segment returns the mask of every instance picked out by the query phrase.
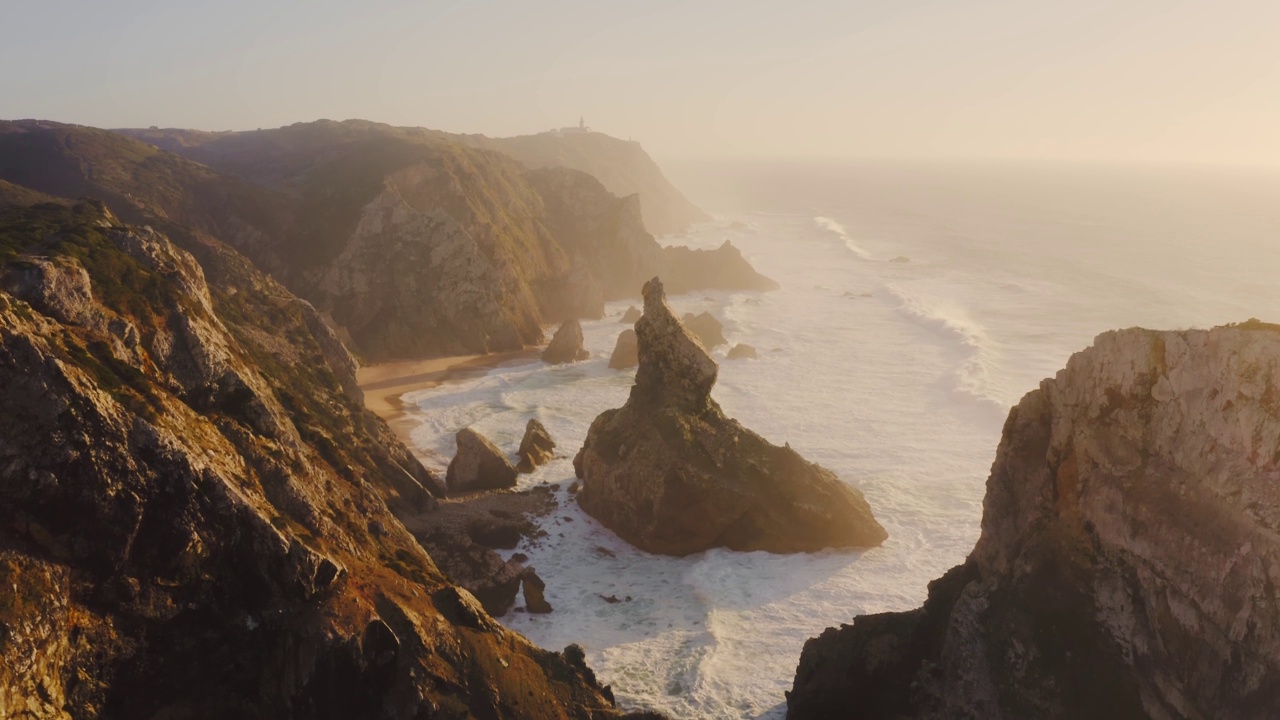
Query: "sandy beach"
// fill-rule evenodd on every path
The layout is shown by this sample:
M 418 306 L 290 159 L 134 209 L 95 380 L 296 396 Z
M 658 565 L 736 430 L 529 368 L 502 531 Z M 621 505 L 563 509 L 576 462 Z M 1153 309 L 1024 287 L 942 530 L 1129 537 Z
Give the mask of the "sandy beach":
M 496 367 L 532 361 L 538 356 L 539 347 L 510 352 L 389 362 L 360 368 L 357 372 L 357 380 L 364 393 L 366 407 L 384 419 L 404 444 L 424 462 L 433 461 L 438 464 L 441 459 L 424 454 L 413 442 L 411 436 L 415 423 L 400 398 L 407 393 L 437 387 L 445 383 L 484 374 Z

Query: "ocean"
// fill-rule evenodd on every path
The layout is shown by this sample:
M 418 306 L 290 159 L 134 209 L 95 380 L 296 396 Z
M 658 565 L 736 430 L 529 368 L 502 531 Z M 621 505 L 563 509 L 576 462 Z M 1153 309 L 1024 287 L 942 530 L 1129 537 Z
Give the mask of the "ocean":
M 716 219 L 661 242 L 710 248 L 730 239 L 758 269 L 783 286 L 770 293 L 701 292 L 669 298 L 677 312 L 708 310 L 722 320 L 729 343 L 747 342 L 759 351 L 759 359 L 726 361 L 727 346 L 714 350 L 721 372 L 713 394 L 727 413 L 778 445 L 785 442 L 862 490 L 890 537 L 880 549 L 783 556 L 715 550 L 684 558 L 655 557 L 635 550 L 580 511 L 566 490 L 573 479 L 572 459 L 597 413 L 625 402 L 634 373 L 606 368 L 628 302 L 610 303 L 604 320 L 583 323 L 590 361 L 555 368 L 534 360 L 404 397 L 420 422 L 412 436 L 416 446 L 450 458 L 455 430 L 471 425 L 514 454 L 528 417 L 539 417 L 558 443 L 559 459 L 520 480 L 521 487 L 558 483 L 562 508 L 544 521 L 549 535 L 521 549 L 546 583 L 551 615 L 508 614 L 502 621 L 546 648 L 582 644 L 590 664 L 623 704 L 690 718 L 781 718 L 804 640 L 860 614 L 912 609 L 924 601 L 927 583 L 964 559 L 979 535 L 985 482 L 1008 409 L 1104 330 L 1137 325 L 1164 329 L 1204 327 L 1255 318 L 1280 322 L 1280 174 L 1246 170 L 900 163 L 741 163 L 682 165 L 668 174 Z

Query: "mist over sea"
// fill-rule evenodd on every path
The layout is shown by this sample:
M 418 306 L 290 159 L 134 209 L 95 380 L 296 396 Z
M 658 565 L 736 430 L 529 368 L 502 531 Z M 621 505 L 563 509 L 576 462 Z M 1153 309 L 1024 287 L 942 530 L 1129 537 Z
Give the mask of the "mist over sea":
M 528 417 L 538 417 L 557 440 L 562 458 L 520 479 L 522 486 L 558 482 L 562 508 L 544 521 L 548 537 L 521 549 L 546 583 L 551 615 L 508 614 L 503 621 L 547 648 L 583 644 L 593 667 L 623 703 L 698 718 L 780 718 L 803 641 L 858 614 L 912 609 L 924 599 L 928 582 L 964 559 L 978 537 L 985 481 L 1008 409 L 1104 330 L 1137 325 L 1163 329 L 1205 327 L 1252 318 L 1280 322 L 1280 174 L 1220 169 L 1134 169 L 997 165 L 710 163 L 666 168 L 672 179 L 718 219 L 662 242 L 713 248 L 728 239 L 783 289 L 769 293 L 698 293 L 670 298 L 678 312 L 709 310 L 723 321 L 729 341 L 757 347 L 759 360 L 726 361 L 727 346 L 713 351 L 722 368 L 714 396 L 729 414 L 777 444 L 785 442 L 862 490 L 891 538 L 877 550 L 784 556 L 713 551 L 680 559 L 650 556 L 632 549 L 579 510 L 566 491 L 573 478 L 571 461 L 596 414 L 624 402 L 634 374 L 606 368 L 627 302 L 610 304 L 605 320 L 583 323 L 590 361 L 556 368 L 533 361 L 405 397 L 422 412 L 414 444 L 448 459 L 456 430 L 471 425 L 513 453 Z

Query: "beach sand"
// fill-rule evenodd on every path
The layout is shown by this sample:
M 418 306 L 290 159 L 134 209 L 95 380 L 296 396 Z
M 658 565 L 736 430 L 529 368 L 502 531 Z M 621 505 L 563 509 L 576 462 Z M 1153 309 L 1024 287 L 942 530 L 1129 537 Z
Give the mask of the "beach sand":
M 402 396 L 411 392 L 438 387 L 443 384 L 482 375 L 497 367 L 528 362 L 537 358 L 541 348 L 531 348 L 511 352 L 389 362 L 360 368 L 357 372 L 357 381 L 364 393 L 366 407 L 386 421 L 398 438 L 423 462 L 438 466 L 442 459 L 433 457 L 415 446 L 411 436 L 416 423 L 401 400 Z

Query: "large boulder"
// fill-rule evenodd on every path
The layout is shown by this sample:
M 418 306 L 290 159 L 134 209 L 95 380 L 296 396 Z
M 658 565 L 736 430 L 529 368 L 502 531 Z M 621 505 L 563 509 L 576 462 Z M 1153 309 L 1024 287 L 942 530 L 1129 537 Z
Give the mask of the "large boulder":
M 685 327 L 695 335 L 705 348 L 711 349 L 728 343 L 723 333 L 723 326 L 717 317 L 705 311 L 698 314 L 686 313 L 682 320 Z
M 643 315 L 640 309 L 634 306 L 629 306 L 629 308 L 625 311 L 621 317 L 620 322 L 631 324 L 634 324 Z
M 528 422 L 518 451 L 519 461 L 517 468 L 519 472 L 530 473 L 537 467 L 551 460 L 554 456 L 555 443 L 542 423 L 535 418 L 531 418 Z
M 609 363 L 609 369 L 624 369 L 637 366 L 639 362 L 638 349 L 638 342 L 636 332 L 632 329 L 626 329 L 619 335 Z
M 758 354 L 756 350 L 753 346 L 747 344 L 739 343 L 734 346 L 727 354 L 727 359 L 731 360 L 746 359 L 754 359 L 758 358 Z
M 580 324 L 576 319 L 564 322 L 556 332 L 541 357 L 543 361 L 552 364 L 561 364 L 581 361 L 588 359 L 590 355 L 583 346 L 584 341 L 582 329 Z
M 1010 411 L 987 485 L 981 535 L 967 561 L 931 584 L 923 607 L 907 612 L 863 616 L 806 643 L 788 699 L 789 718 L 1215 718 L 1235 720 L 1276 717 L 1280 704 L 1280 615 L 1275 589 L 1280 572 L 1280 486 L 1278 481 L 1280 327 L 1251 322 L 1240 326 L 1178 332 L 1131 329 L 1104 334 Z
M 456 433 L 457 451 L 447 470 L 446 479 L 448 491 L 454 493 L 513 487 L 516 482 L 517 470 L 503 453 L 486 438 L 470 428 L 464 428 Z
M 726 416 L 710 396 L 719 369 L 703 347 L 667 306 L 662 283 L 656 278 L 644 286 L 645 311 L 636 328 L 639 346 L 639 369 L 629 398 L 622 408 L 606 411 L 593 422 L 584 445 L 575 460 L 575 469 L 584 484 L 577 497 L 584 510 L 632 544 L 647 551 L 681 556 L 719 546 L 743 551 L 802 552 L 831 547 L 875 546 L 887 537 L 862 495 L 829 471 L 806 461 L 789 447 L 777 447 Z

